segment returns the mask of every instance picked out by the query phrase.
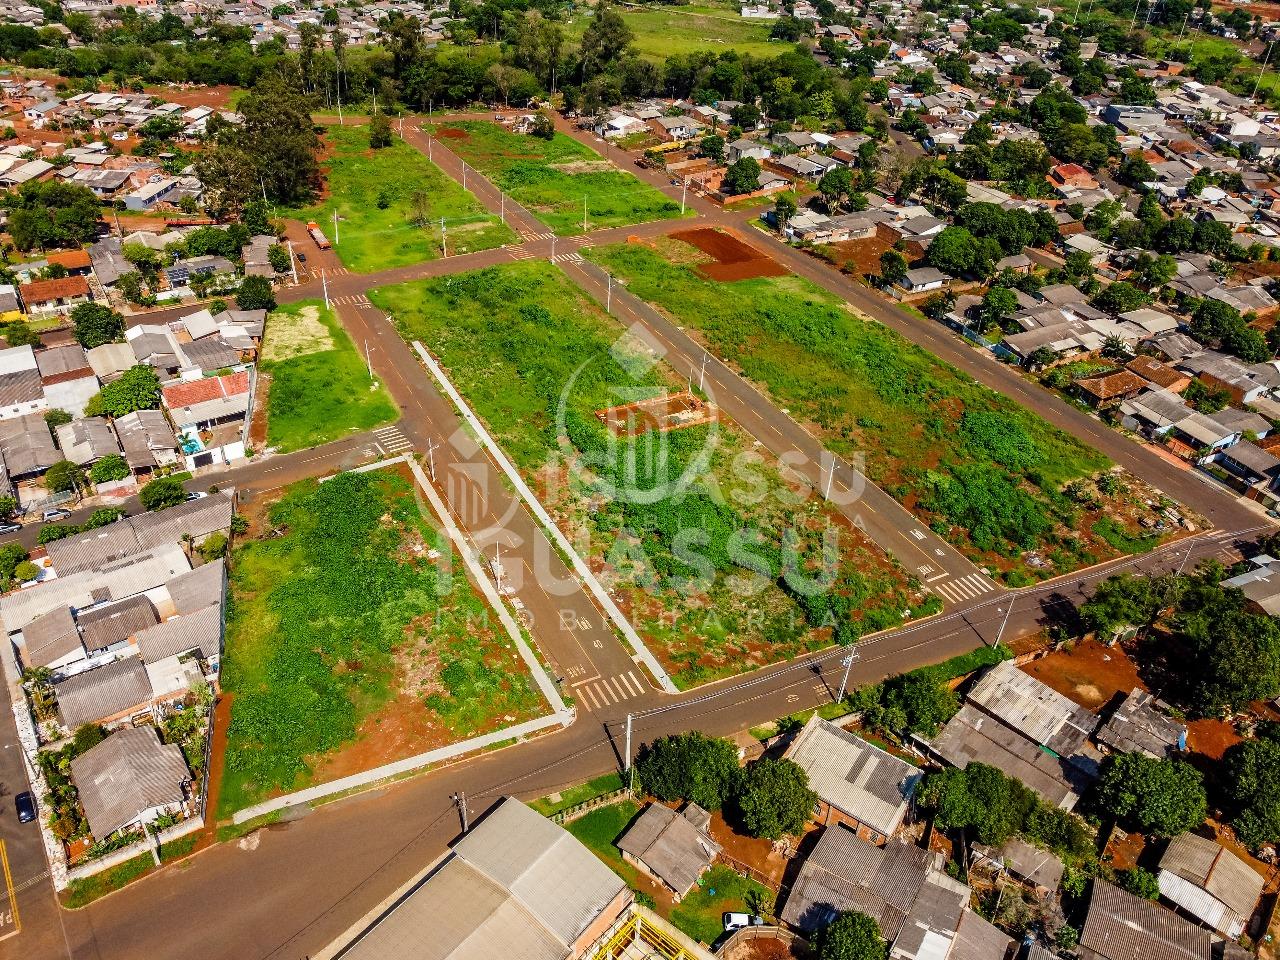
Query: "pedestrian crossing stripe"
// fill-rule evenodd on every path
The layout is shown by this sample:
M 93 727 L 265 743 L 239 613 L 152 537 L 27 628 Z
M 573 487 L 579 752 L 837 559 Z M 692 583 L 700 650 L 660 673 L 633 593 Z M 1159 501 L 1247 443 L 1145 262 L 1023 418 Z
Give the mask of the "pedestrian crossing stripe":
M 643 696 L 645 690 L 644 685 L 633 670 L 629 672 L 608 677 L 598 677 L 573 684 L 571 688 L 576 696 L 588 711 L 599 710 L 623 701 Z
M 398 428 L 392 427 L 374 430 L 374 436 L 378 444 L 386 453 L 399 453 L 413 449 L 413 445 Z
M 980 574 L 973 574 L 962 577 L 955 578 L 944 583 L 930 583 L 927 588 L 935 592 L 945 600 L 956 603 L 972 599 L 993 590 L 996 586 L 990 579 Z
M 521 232 L 520 236 L 527 240 L 542 240 L 551 239 L 556 235 L 552 232 Z
M 550 259 L 554 263 L 583 263 L 583 259 L 576 251 L 568 254 L 557 254 Z

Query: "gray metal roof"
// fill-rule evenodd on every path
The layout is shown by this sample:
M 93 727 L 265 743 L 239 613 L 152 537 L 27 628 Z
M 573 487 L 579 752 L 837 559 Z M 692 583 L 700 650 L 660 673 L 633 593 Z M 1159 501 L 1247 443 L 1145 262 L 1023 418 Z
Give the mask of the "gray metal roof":
M 153 694 L 148 676 L 140 660 L 134 657 L 126 658 L 76 675 L 55 685 L 59 713 L 65 726 L 72 730 L 86 723 L 98 722 L 142 707 L 151 701 Z
M 990 668 L 972 688 L 966 699 L 1035 742 L 1062 756 L 1073 755 L 1085 743 L 1097 725 L 1097 718 L 1087 710 L 1018 668 L 1012 661 L 1006 660 Z
M 189 364 L 199 367 L 204 373 L 211 373 L 217 370 L 233 366 L 240 361 L 239 353 L 235 350 L 220 337 L 212 337 L 179 345 Z
M 974 844 L 973 849 L 982 856 L 999 862 L 1014 875 L 1051 891 L 1057 890 L 1064 870 L 1063 862 L 1052 853 L 1031 844 L 1015 836 L 995 848 Z
M 966 703 L 930 744 L 933 751 L 950 764 L 962 769 L 972 762 L 981 762 L 997 768 L 1021 781 L 1053 806 L 1071 809 L 1079 798 L 1074 782 L 1074 772 L 1067 763 L 1047 753 L 1030 740 Z
M 1098 957 L 1107 960 L 1211 960 L 1211 938 L 1208 931 L 1198 927 L 1162 906 L 1131 894 L 1101 880 L 1094 880 L 1087 918 L 1080 937 L 1081 954 L 1087 958 Z
M 823 801 L 887 836 L 892 836 L 902 822 L 911 796 L 920 778 L 920 772 L 910 764 L 868 743 L 855 735 L 820 717 L 815 713 L 787 750 L 786 755 L 806 771 L 812 788 Z
M 508 797 L 456 844 L 449 859 L 367 930 L 342 955 L 345 960 L 384 960 L 389 957 L 423 960 L 567 960 L 573 943 L 610 905 L 619 902 L 626 889 L 621 880 L 567 831 Z
M 1169 872 L 1204 890 L 1231 911 L 1238 920 L 1247 922 L 1261 897 L 1265 882 L 1264 878 L 1234 853 L 1210 839 L 1187 832 L 1172 839 L 1160 862 L 1160 873 Z M 1176 897 L 1170 897 L 1201 919 L 1218 929 L 1226 929 L 1213 910 L 1197 909 L 1197 904 L 1191 902 L 1183 903 Z
M 87 465 L 103 457 L 121 452 L 115 433 L 106 419 L 101 417 L 91 417 L 71 421 L 58 427 L 56 432 L 59 445 L 68 459 L 81 466 Z
M 84 371 L 90 368 L 84 349 L 77 343 L 52 347 L 38 352 L 34 355 L 42 378 L 60 377 L 70 373 Z
M 136 634 L 136 640 L 144 664 L 151 664 L 165 658 L 196 650 L 206 659 L 221 652 L 222 634 L 222 612 L 220 606 L 211 605 L 192 613 L 178 616 L 144 629 Z
M 898 935 L 892 942 L 890 956 L 903 960 L 947 960 L 955 941 L 960 923 L 969 901 L 971 892 L 967 885 L 948 876 L 941 871 L 933 870 L 928 875 Z
M 954 944 L 948 960 L 1004 960 L 1014 943 L 1010 937 L 972 910 L 966 910 L 961 917 Z
M 23 629 L 23 661 L 28 668 L 46 666 L 78 650 L 83 650 L 78 630 L 70 609 L 62 605 L 36 618 Z
M 221 604 L 225 595 L 226 586 L 225 565 L 223 558 L 219 558 L 214 561 L 200 566 L 169 581 L 167 588 L 177 613 L 182 614 L 190 613 L 213 604 Z
M 176 445 L 176 435 L 161 410 L 141 410 L 116 419 L 114 424 L 127 460 L 133 469 L 157 466 L 156 451 L 172 451 Z
M 183 783 L 192 779 L 179 745 L 161 743 L 155 729 L 149 726 L 120 729 L 71 762 L 72 775 L 93 836 L 101 840 L 137 819 L 139 814 L 151 808 L 180 803 L 184 798 Z
M 3 456 L 8 473 L 13 478 L 18 479 L 42 472 L 50 466 L 62 459 L 60 452 L 56 449 L 51 432 L 41 413 L 32 413 L 0 421 L 0 452 Z
M 713 863 L 721 848 L 712 838 L 697 828 L 691 818 L 659 803 L 652 803 L 617 842 L 618 847 L 641 862 L 667 885 L 682 896 Z M 706 812 L 691 803 L 691 811 L 695 817 Z
M 86 649 L 91 651 L 105 648 L 122 641 L 159 622 L 155 607 L 145 595 L 139 595 L 120 602 L 88 610 L 77 617 Z
M 1152 706 L 1154 699 L 1150 693 L 1136 687 L 1126 697 L 1111 716 L 1096 732 L 1095 739 L 1100 743 L 1118 752 L 1130 752 L 1139 751 L 1158 759 L 1166 757 L 1178 744 L 1184 726 Z

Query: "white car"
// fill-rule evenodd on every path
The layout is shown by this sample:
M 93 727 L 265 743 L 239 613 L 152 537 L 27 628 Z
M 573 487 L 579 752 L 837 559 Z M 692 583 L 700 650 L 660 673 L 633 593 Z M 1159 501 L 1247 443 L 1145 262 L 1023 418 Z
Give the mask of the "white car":
M 128 139 L 128 134 L 119 130 L 118 132 L 111 134 L 111 140 L 118 142 L 124 141 Z
M 71 515 L 69 511 L 60 508 L 56 509 L 47 510 L 42 513 L 42 522 L 49 522 L 63 519 Z
M 762 926 L 766 924 L 762 917 L 745 913 L 727 912 L 723 914 L 723 928 L 726 933 L 752 926 Z

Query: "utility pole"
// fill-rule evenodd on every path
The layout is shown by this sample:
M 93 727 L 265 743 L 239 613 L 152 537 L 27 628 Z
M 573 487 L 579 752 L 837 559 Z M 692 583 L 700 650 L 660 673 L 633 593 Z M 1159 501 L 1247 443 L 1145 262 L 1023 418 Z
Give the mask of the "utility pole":
M 835 456 L 831 455 L 828 466 L 828 475 L 824 493 L 824 499 L 830 501 L 830 494 L 834 476 Z
M 611 274 L 606 273 L 607 283 L 606 313 L 611 313 L 611 295 L 612 279 Z
M 586 233 L 588 229 L 587 222 L 587 199 L 584 194 L 583 201 L 583 232 Z
M 433 483 L 436 481 L 436 477 L 434 465 L 434 449 L 436 449 L 437 444 L 434 438 L 430 438 L 427 447 L 428 465 L 430 477 Z
M 441 220 L 442 246 L 442 256 L 446 258 L 448 257 L 447 248 L 447 236 L 445 219 L 442 215 Z
M 687 180 L 682 181 L 682 183 L 681 215 L 683 216 L 685 212 L 687 189 Z
M 369 377 L 371 381 L 374 379 L 371 363 L 370 349 L 368 340 L 365 340 L 366 356 L 366 360 Z
M 459 810 L 462 826 L 462 831 L 465 835 L 469 830 L 469 815 L 466 800 L 465 791 L 451 795 L 451 799 Z
M 1008 608 L 1005 612 L 1005 616 L 998 631 L 996 639 L 992 647 L 999 646 L 1003 632 L 1011 615 L 1014 604 L 1012 599 L 1010 600 Z
M 699 391 L 703 390 L 706 365 L 707 365 L 708 355 L 707 351 L 704 349 L 700 368 L 699 381 Z
M 333 214 L 334 228 L 334 245 L 336 248 L 339 243 L 339 216 L 337 210 L 335 209 Z
M 632 767 L 631 756 L 632 730 L 633 713 L 628 713 L 626 717 L 624 760 L 624 772 L 630 772 Z
M 839 690 L 839 694 L 836 701 L 838 703 L 843 701 L 851 671 L 852 664 L 859 658 L 856 649 L 851 646 L 848 654 L 843 660 L 843 664 L 845 668 Z
M 292 274 L 292 278 L 295 286 L 298 282 L 296 264 L 293 248 L 292 241 L 286 241 L 290 257 L 290 265 Z
M 403 115 L 402 110 L 399 114 L 399 132 L 402 140 L 404 139 L 403 124 Z
M 505 226 L 505 194 L 500 191 L 500 217 L 501 221 Z
M 324 268 L 321 269 L 322 288 L 324 304 L 326 309 L 329 309 L 330 305 L 327 290 L 327 279 Z
M 338 75 L 337 94 L 337 102 L 340 121 L 340 126 L 344 126 L 341 96 L 341 85 L 340 80 L 341 76 L 340 71 Z
M 1263 75 L 1265 74 L 1266 68 L 1275 46 L 1274 41 L 1268 44 L 1266 55 L 1262 64 L 1262 67 L 1258 75 L 1253 89 L 1251 93 L 1251 98 L 1255 98 Z

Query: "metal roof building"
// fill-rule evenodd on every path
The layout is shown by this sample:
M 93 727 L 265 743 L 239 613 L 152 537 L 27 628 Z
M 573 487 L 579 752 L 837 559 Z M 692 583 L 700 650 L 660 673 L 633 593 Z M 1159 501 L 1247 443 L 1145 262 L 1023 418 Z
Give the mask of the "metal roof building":
M 1012 661 L 1006 660 L 990 668 L 974 686 L 966 699 L 1028 738 L 1062 756 L 1074 755 L 1087 740 L 1097 725 L 1097 718 L 1087 710 L 1018 668 Z
M 629 906 L 633 897 L 624 883 L 571 834 L 514 799 L 507 798 L 455 845 L 445 861 L 337 955 L 346 960 L 494 960 L 568 960 L 579 957 Z
M 1184 725 L 1154 708 L 1152 694 L 1135 687 L 1126 697 L 1107 721 L 1100 727 L 1095 736 L 1098 742 L 1118 752 L 1141 752 L 1157 759 L 1165 758 L 1176 749 L 1185 730 Z
M 1187 832 L 1171 840 L 1160 862 L 1158 877 L 1161 894 L 1225 937 L 1235 939 L 1244 932 L 1262 894 L 1265 879 L 1234 853 L 1210 839 Z
M 72 731 L 86 723 L 98 723 L 141 709 L 151 702 L 153 695 L 152 686 L 141 662 L 136 657 L 128 657 L 68 678 L 54 687 L 60 716 L 65 727 Z
M 619 849 L 669 887 L 674 893 L 677 900 L 683 897 L 713 863 L 722 848 L 707 833 L 711 815 L 692 802 L 680 813 L 660 803 L 652 803 L 616 842 Z
M 1086 960 L 1211 960 L 1211 937 L 1208 931 L 1198 927 L 1162 906 L 1124 891 L 1099 879 L 1094 881 L 1086 921 L 1080 936 L 1079 953 Z
M 192 779 L 180 747 L 175 744 L 161 744 L 154 727 L 144 726 L 119 730 L 71 761 L 71 772 L 93 836 L 100 840 L 147 817 L 149 811 L 180 805 L 185 800 L 184 784 Z

